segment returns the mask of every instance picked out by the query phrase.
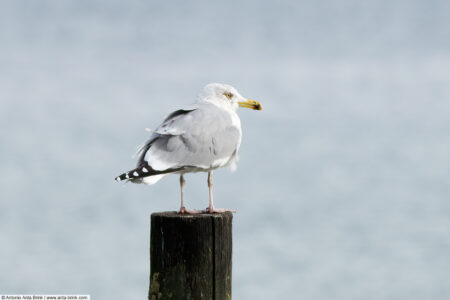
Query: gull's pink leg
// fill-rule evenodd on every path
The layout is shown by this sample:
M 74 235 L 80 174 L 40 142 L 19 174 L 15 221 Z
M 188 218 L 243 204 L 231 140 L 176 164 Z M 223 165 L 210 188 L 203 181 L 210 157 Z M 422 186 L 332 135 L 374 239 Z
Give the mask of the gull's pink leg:
M 210 213 L 219 213 L 230 212 L 234 213 L 236 212 L 235 210 L 225 209 L 220 209 L 214 208 L 213 199 L 213 195 L 212 188 L 213 184 L 212 175 L 212 171 L 209 171 L 208 174 L 208 179 L 207 179 L 209 191 L 209 206 L 205 211 L 205 212 Z
M 185 208 L 184 203 L 184 189 L 185 181 L 183 176 L 181 173 L 180 177 L 180 181 L 181 197 L 181 205 L 179 213 L 182 214 L 198 214 L 202 213 L 202 211 L 196 210 L 189 210 Z

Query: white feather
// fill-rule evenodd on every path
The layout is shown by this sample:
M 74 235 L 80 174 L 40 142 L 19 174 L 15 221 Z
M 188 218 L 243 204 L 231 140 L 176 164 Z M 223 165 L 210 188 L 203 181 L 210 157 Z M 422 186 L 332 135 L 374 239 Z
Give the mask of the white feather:
M 167 175 L 165 174 L 160 174 L 162 175 L 158 175 L 150 176 L 142 178 L 142 182 L 143 184 L 152 185 L 159 181 L 161 179 L 165 176 Z

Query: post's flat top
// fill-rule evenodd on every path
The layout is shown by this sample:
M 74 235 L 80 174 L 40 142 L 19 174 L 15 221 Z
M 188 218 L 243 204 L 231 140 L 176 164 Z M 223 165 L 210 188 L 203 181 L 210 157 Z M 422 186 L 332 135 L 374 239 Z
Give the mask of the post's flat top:
M 191 214 L 181 214 L 175 211 L 168 211 L 164 212 L 155 212 L 150 215 L 153 217 L 176 218 L 212 218 L 210 217 L 219 218 L 227 218 L 232 217 L 232 213 L 231 212 L 219 213 L 209 214 L 211 213 Z

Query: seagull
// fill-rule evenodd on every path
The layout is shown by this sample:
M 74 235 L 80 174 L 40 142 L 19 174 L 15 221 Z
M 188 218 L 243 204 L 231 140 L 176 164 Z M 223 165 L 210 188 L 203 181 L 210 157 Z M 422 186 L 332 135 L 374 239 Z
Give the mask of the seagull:
M 237 112 L 239 106 L 256 110 L 262 110 L 262 106 L 259 102 L 245 98 L 239 94 L 235 88 L 227 84 L 211 83 L 204 87 L 196 102 L 189 107 L 172 112 L 164 120 L 152 133 L 150 137 L 138 150 L 139 157 L 136 168 L 117 176 L 114 180 L 152 185 L 168 174 L 179 174 L 180 178 L 181 202 L 179 213 L 183 214 L 236 212 L 232 210 L 215 208 L 213 201 L 213 183 L 212 174 L 213 170 L 226 166 L 236 167 L 237 153 L 241 143 L 242 133 L 241 122 Z M 185 184 L 184 174 L 194 172 L 208 172 L 207 182 L 209 190 L 209 206 L 203 211 L 186 209 L 184 205 L 184 195 L 183 191 Z

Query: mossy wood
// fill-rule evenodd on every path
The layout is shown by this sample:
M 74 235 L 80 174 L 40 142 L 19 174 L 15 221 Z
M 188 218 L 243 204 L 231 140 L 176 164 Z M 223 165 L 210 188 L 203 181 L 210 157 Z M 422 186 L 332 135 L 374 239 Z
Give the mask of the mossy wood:
M 150 283 L 149 300 L 168 299 L 200 299 L 231 300 L 232 247 L 232 213 L 215 214 L 181 215 L 175 212 L 163 212 L 151 214 L 150 268 Z

